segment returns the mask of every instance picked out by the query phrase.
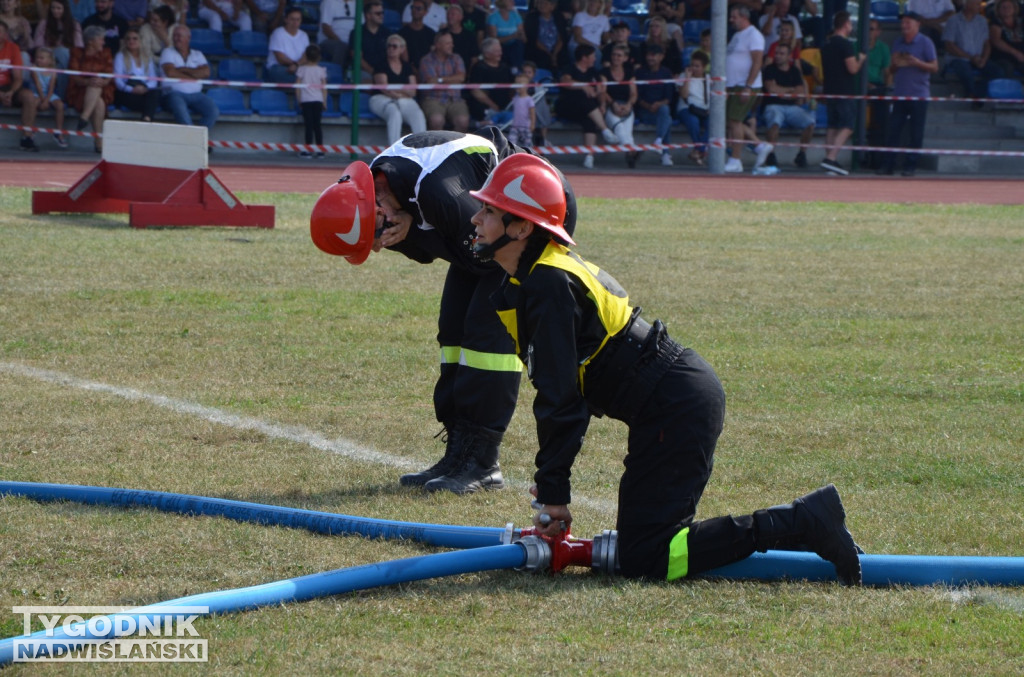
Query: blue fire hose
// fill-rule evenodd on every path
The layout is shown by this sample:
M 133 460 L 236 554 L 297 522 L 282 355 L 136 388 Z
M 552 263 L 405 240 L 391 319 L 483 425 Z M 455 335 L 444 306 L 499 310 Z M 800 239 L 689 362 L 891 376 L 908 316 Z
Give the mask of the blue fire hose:
M 372 519 L 236 501 L 168 493 L 70 485 L 0 482 L 0 494 L 43 500 L 68 500 L 97 505 L 146 506 L 183 514 L 221 516 L 240 521 L 307 529 L 316 533 L 361 535 L 373 538 L 406 539 L 460 550 L 327 572 L 245 588 L 200 594 L 126 612 L 118 616 L 158 614 L 159 610 L 182 606 L 209 606 L 209 613 L 225 613 L 289 602 L 295 602 L 362 589 L 464 573 L 522 567 L 527 560 L 527 548 L 517 543 L 508 544 L 520 534 L 510 527 L 500 528 L 445 526 Z M 860 555 L 865 586 L 910 585 L 969 585 L 1024 586 L 1024 557 Z M 755 554 L 742 561 L 708 572 L 703 576 L 729 579 L 830 581 L 837 579 L 832 565 L 811 552 L 770 551 Z M 15 644 L 29 639 L 23 636 L 0 641 L 0 666 L 14 660 Z M 74 646 L 75 639 L 68 639 L 67 647 Z M 113 638 L 100 634 L 92 639 Z

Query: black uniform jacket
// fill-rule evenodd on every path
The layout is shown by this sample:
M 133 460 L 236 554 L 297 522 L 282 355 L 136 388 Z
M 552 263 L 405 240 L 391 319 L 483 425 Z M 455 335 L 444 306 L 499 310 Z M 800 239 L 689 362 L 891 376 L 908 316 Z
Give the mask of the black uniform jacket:
M 475 231 L 470 219 L 480 209 L 480 203 L 469 194 L 469 190 L 478 190 L 499 161 L 515 153 L 530 151 L 510 143 L 496 127 L 487 127 L 474 134 L 445 131 L 429 131 L 407 135 L 377 156 L 369 165 L 374 174 L 383 173 L 387 178 L 390 187 L 403 209 L 413 215 L 413 225 L 404 241 L 390 248 L 418 262 L 429 263 L 439 258 L 473 272 L 482 273 L 496 270 L 494 262 L 482 263 L 473 256 L 471 247 Z M 572 235 L 576 218 L 575 198 L 568 181 L 558 172 L 566 193 L 567 206 L 566 229 Z
M 634 313 L 626 293 L 613 278 L 554 241 L 534 240 L 524 253 L 516 273 L 491 297 L 505 326 L 516 342 L 516 349 L 537 391 L 533 409 L 537 424 L 539 448 L 536 458 L 538 499 L 542 504 L 569 504 L 571 466 L 582 445 L 591 415 L 600 411 L 590 405 L 604 399 L 606 387 L 595 379 L 587 380 L 587 368 L 598 364 L 603 349 L 631 323 Z

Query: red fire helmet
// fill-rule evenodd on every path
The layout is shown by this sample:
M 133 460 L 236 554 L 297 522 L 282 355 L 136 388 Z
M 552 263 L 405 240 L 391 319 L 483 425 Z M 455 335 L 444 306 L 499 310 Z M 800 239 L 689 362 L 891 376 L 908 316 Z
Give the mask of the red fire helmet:
M 530 221 L 551 233 L 567 245 L 576 245 L 563 226 L 566 212 L 566 200 L 563 186 L 555 170 L 545 159 L 525 153 L 517 153 L 502 160 L 491 173 L 481 189 L 469 192 L 476 199 Z
M 345 257 L 351 264 L 358 265 L 365 261 L 369 255 L 373 245 L 376 220 L 376 207 L 373 177 L 369 165 L 357 160 L 347 166 L 338 182 L 330 186 L 321 193 L 311 213 L 310 222 L 311 237 L 315 245 L 324 252 Z

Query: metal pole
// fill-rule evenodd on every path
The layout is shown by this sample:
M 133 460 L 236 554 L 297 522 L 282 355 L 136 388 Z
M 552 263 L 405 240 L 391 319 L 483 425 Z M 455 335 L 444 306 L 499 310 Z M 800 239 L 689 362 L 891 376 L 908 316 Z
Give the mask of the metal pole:
M 362 70 L 361 66 L 362 60 L 362 40 L 364 13 L 363 0 L 356 0 L 356 18 L 353 43 L 352 47 L 353 51 L 352 76 L 353 83 L 358 85 L 361 81 Z M 353 90 L 351 117 L 351 146 L 359 146 L 359 131 L 360 89 Z M 357 159 L 358 155 L 354 152 L 350 154 L 350 159 Z
M 708 150 L 710 174 L 724 174 L 725 152 L 725 143 L 714 144 L 715 140 L 723 141 L 726 137 L 726 104 L 725 89 L 728 0 L 712 0 L 711 9 L 711 93 L 708 124 L 709 140 L 713 143 Z

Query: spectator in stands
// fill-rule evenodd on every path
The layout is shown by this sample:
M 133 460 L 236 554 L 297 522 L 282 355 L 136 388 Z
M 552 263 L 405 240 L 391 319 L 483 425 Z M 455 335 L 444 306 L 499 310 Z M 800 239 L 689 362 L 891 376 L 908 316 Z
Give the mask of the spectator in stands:
M 416 101 L 416 90 L 398 90 L 384 89 L 376 92 L 370 97 L 369 106 L 371 111 L 386 122 L 388 141 L 389 146 L 401 138 L 403 122 L 408 125 L 412 133 L 425 131 L 427 127 L 423 111 Z M 404 39 L 399 35 L 391 35 L 387 41 L 387 57 L 382 69 L 374 74 L 374 83 L 381 85 L 417 85 L 417 78 L 405 54 L 406 48 Z
M 745 126 L 746 119 L 756 108 L 763 83 L 761 70 L 764 51 L 764 35 L 751 24 L 749 8 L 741 4 L 734 4 L 729 11 L 729 20 L 736 31 L 727 46 L 726 63 L 726 84 L 727 98 L 726 113 L 728 137 L 732 155 L 725 164 L 724 171 L 737 174 L 743 171 L 741 155 L 745 142 L 754 133 Z M 754 169 L 760 168 L 774 149 L 771 144 L 758 142 L 754 149 L 757 156 Z
M 290 84 L 296 82 L 296 72 L 304 59 L 306 47 L 310 44 L 309 37 L 305 31 L 301 30 L 302 18 L 302 10 L 297 7 L 290 7 L 286 13 L 284 25 L 274 30 L 269 39 L 268 54 L 266 66 L 265 80 L 269 82 Z
M 421 19 L 425 25 L 435 32 L 439 30 L 447 21 L 447 17 L 445 9 L 443 6 L 430 0 L 423 0 L 424 6 L 424 11 Z M 412 1 L 403 8 L 401 21 L 404 26 L 413 22 Z
M 464 10 L 460 4 L 453 2 L 448 7 L 446 11 L 447 23 L 444 29 L 452 37 L 454 53 L 462 58 L 464 65 L 468 65 L 479 53 L 479 45 L 474 34 L 466 29 L 463 24 Z
M 601 60 L 603 65 L 608 66 L 611 62 L 611 56 L 613 49 L 617 46 L 625 46 L 628 55 L 627 62 L 634 68 L 642 62 L 640 47 L 630 40 L 630 25 L 622 20 L 612 25 L 612 36 L 608 43 L 602 48 Z
M 681 0 L 652 0 L 650 4 L 650 17 L 658 16 L 664 19 L 666 23 L 666 34 L 676 42 L 677 47 L 680 51 L 684 49 L 685 43 L 682 27 L 686 13 L 686 4 Z
M 766 141 L 773 145 L 777 142 L 782 125 L 800 130 L 799 149 L 793 164 L 801 169 L 807 166 L 806 150 L 813 136 L 815 125 L 815 116 L 804 106 L 808 101 L 808 92 L 806 82 L 799 68 L 793 64 L 788 45 L 779 43 L 776 47 L 774 60 L 764 69 L 763 82 L 766 95 L 764 101 L 764 117 L 766 128 Z M 768 165 L 777 166 L 774 150 L 765 161 Z
M 421 59 L 429 53 L 432 48 L 436 32 L 425 24 L 423 19 L 427 9 L 426 0 L 414 0 L 410 4 L 412 20 L 401 27 L 398 32 L 405 40 L 407 47 L 408 59 L 414 70 L 418 70 Z
M 831 173 L 845 176 L 849 172 L 838 162 L 838 154 L 851 135 L 856 124 L 858 104 L 855 98 L 859 93 L 859 81 L 858 74 L 867 60 L 866 52 L 857 53 L 852 42 L 849 38 L 854 30 L 850 14 L 844 11 L 836 13 L 833 18 L 834 31 L 826 40 L 821 52 L 824 81 L 823 88 L 825 94 L 844 98 L 827 98 L 828 116 L 828 128 L 826 134 L 826 152 L 820 167 Z
M 778 26 L 778 36 L 777 40 L 768 46 L 765 56 L 765 61 L 769 63 L 774 62 L 775 49 L 780 43 L 789 46 L 791 62 L 795 63 L 800 59 L 801 47 L 801 42 L 796 36 L 796 22 L 787 18 L 781 21 Z
M 581 87 L 561 87 L 556 102 L 556 112 L 559 117 L 582 125 L 584 146 L 590 147 L 596 145 L 596 134 L 600 132 L 606 144 L 619 144 L 619 139 L 607 126 L 604 119 L 603 98 L 604 87 L 595 68 L 597 49 L 590 44 L 577 46 L 574 53 L 575 59 L 573 65 L 560 76 L 560 83 L 588 83 Z M 583 167 L 591 170 L 594 166 L 593 154 L 588 152 L 584 157 Z
M 707 157 L 708 127 L 710 100 L 710 81 L 707 77 L 709 61 L 705 52 L 694 50 L 680 86 L 676 117 L 686 128 L 691 139 L 695 146 L 688 156 L 690 160 L 699 166 L 704 166 Z
M 67 148 L 68 144 L 63 134 L 63 129 L 65 118 L 64 102 L 56 92 L 58 75 L 53 72 L 31 71 L 25 79 L 31 92 L 35 98 L 35 108 L 38 112 L 53 111 L 54 115 L 54 127 L 56 131 L 52 133 L 53 139 L 60 148 Z M 36 48 L 35 59 L 35 65 L 40 68 L 55 68 L 55 62 L 52 48 L 44 46 Z
M 495 38 L 485 38 L 482 47 L 482 58 L 473 65 L 469 73 L 468 82 L 479 84 L 511 84 L 514 80 L 509 66 L 504 61 L 501 43 Z M 471 89 L 467 100 L 471 119 L 480 123 L 487 121 L 494 113 L 504 110 L 511 100 L 513 92 L 512 88 L 495 88 L 493 89 Z
M 766 50 L 770 48 L 780 37 L 780 26 L 784 23 L 791 24 L 796 41 L 801 41 L 803 36 L 798 20 L 789 14 L 790 0 L 774 0 L 771 4 L 767 5 L 759 20 L 759 26 L 765 38 Z
M 286 0 L 245 0 L 254 30 L 268 34 L 283 24 L 286 6 Z
M 600 50 L 610 37 L 611 28 L 609 18 L 604 12 L 604 0 L 586 0 L 585 10 L 576 12 L 572 20 L 572 37 L 569 42 L 569 48 L 575 56 L 575 47 L 582 45 L 588 45 Z
M 460 90 L 439 89 L 437 90 L 423 90 L 421 97 L 421 105 L 428 129 L 433 130 L 445 129 L 446 123 L 455 131 L 464 132 L 468 130 L 469 122 L 469 108 Z M 451 33 L 447 30 L 442 30 L 436 34 L 433 51 L 422 58 L 420 65 L 421 78 L 424 83 L 452 85 L 465 83 L 467 74 L 464 61 L 461 56 L 454 52 L 454 43 Z
M 352 51 L 355 40 L 354 30 L 362 30 L 361 41 L 362 52 L 361 61 L 361 82 L 367 82 L 372 81 L 373 73 L 377 71 L 386 58 L 386 41 L 388 36 L 392 34 L 391 30 L 383 26 L 384 16 L 384 8 L 382 0 L 368 0 L 364 5 L 364 20 L 362 26 L 355 28 L 349 38 L 349 60 L 354 58 Z M 357 75 L 354 66 L 353 75 Z
M 647 54 L 651 47 L 660 47 L 662 63 L 673 75 L 682 73 L 683 69 L 681 52 L 675 40 L 669 36 L 666 21 L 661 17 L 657 16 L 650 19 L 646 39 L 640 44 L 639 51 L 640 64 L 647 64 Z
M 327 73 L 325 68 L 320 65 L 321 51 L 318 45 L 309 45 L 306 49 L 303 62 L 296 72 L 297 83 L 301 84 L 296 93 L 297 99 L 303 119 L 305 144 L 309 146 L 314 144 L 320 148 L 323 144 L 322 116 L 327 104 Z M 314 156 L 308 149 L 304 149 L 298 153 L 300 157 L 310 158 Z M 325 157 L 324 151 L 318 148 L 314 153 L 317 160 Z
M 115 75 L 125 76 L 115 79 L 115 103 L 120 107 L 141 113 L 141 121 L 152 121 L 159 105 L 160 93 L 156 62 L 153 55 L 141 48 L 141 39 L 139 31 L 130 28 L 122 40 L 122 48 L 115 57 L 113 67 Z
M 33 48 L 46 47 L 52 50 L 52 54 L 56 67 L 60 69 L 66 69 L 70 58 L 70 50 L 74 47 L 83 47 L 82 26 L 74 19 L 68 6 L 68 0 L 51 0 L 45 16 L 37 25 L 34 33 Z M 58 92 L 63 90 L 59 87 Z
M 524 73 L 520 73 L 515 76 L 515 83 L 520 86 L 515 90 L 510 106 L 512 111 L 512 117 L 508 129 L 508 138 L 511 143 L 526 148 L 531 147 L 536 124 L 536 114 L 534 97 L 530 94 L 530 77 Z
M 479 48 L 485 37 L 487 14 L 475 0 L 457 0 L 463 9 L 463 28 L 472 35 L 474 35 L 477 43 L 477 53 L 479 53 Z M 472 64 L 467 60 L 466 65 L 468 69 Z
M 891 54 L 889 46 L 881 39 L 881 26 L 879 21 L 872 19 L 869 26 L 869 45 L 867 66 L 868 84 L 868 95 L 873 96 L 886 96 L 890 93 L 892 84 L 891 63 Z M 870 113 L 867 131 L 868 146 L 879 147 L 884 146 L 887 133 L 890 101 L 881 99 L 872 99 L 869 103 Z M 881 165 L 882 154 L 873 150 L 870 155 L 869 165 L 871 169 L 878 169 Z
M 152 11 L 147 22 L 139 31 L 142 49 L 158 62 L 163 50 L 172 45 L 171 34 L 176 23 L 173 10 L 168 5 L 162 5 Z
M 114 0 L 95 0 L 96 12 L 85 19 L 81 24 L 83 32 L 90 26 L 98 26 L 104 29 L 105 39 L 105 44 L 111 55 L 119 52 L 121 38 L 128 29 L 127 22 L 113 12 L 114 6 Z
M 655 145 L 671 143 L 672 110 L 671 106 L 674 94 L 674 83 L 665 81 L 673 79 L 674 75 L 663 63 L 664 53 L 660 45 L 652 44 L 647 46 L 645 57 L 646 63 L 635 71 L 638 83 L 637 119 L 642 123 L 654 125 L 656 132 Z M 661 155 L 661 165 L 671 167 L 673 163 L 669 149 L 663 149 Z M 644 81 L 657 81 L 664 81 L 644 84 Z
M 129 28 L 138 29 L 145 23 L 149 10 L 149 0 L 115 0 L 114 13 L 124 19 Z
M 81 24 L 87 17 L 96 12 L 94 0 L 69 0 L 69 6 L 72 12 L 73 17 Z
M 995 8 L 994 16 L 990 28 L 990 42 L 992 49 L 992 60 L 1002 67 L 1004 76 L 1009 78 L 1024 76 L 1024 27 L 1021 20 L 1021 7 L 1016 0 L 1000 0 Z
M 30 64 L 30 53 L 33 46 L 33 34 L 30 22 L 21 13 L 19 0 L 0 0 L 0 19 L 6 23 L 8 28 L 8 40 L 17 45 L 23 53 L 22 57 L 25 64 Z
M 35 124 L 37 99 L 29 89 L 24 86 L 24 75 L 26 71 L 20 69 L 0 67 L 0 107 L 21 107 L 21 123 L 23 127 L 30 128 Z M 17 66 L 23 65 L 22 52 L 18 45 L 9 38 L 9 32 L 6 22 L 0 19 L 0 66 L 6 65 Z M 20 145 L 21 150 L 35 152 L 39 150 L 33 139 L 33 134 L 29 129 L 24 129 Z
M 908 0 L 904 6 L 906 13 L 913 13 L 919 17 L 920 32 L 931 39 L 936 48 L 942 44 L 942 33 L 946 21 L 957 12 L 952 0 Z
M 909 127 L 910 135 L 909 148 L 922 148 L 930 93 L 930 77 L 939 70 L 936 48 L 931 39 L 921 33 L 921 18 L 912 12 L 907 12 L 900 19 L 901 36 L 894 41 L 892 48 L 893 97 L 906 97 L 910 100 L 893 100 L 886 146 L 893 148 L 900 147 L 904 127 Z M 911 176 L 915 175 L 919 154 L 906 152 L 903 163 L 902 176 Z M 895 166 L 895 154 L 890 152 L 886 155 L 882 166 L 877 173 L 887 175 L 893 174 Z
M 711 32 L 710 28 L 706 28 L 701 31 L 699 41 L 699 45 L 693 53 L 694 54 L 699 52 L 704 54 L 707 60 L 706 71 L 710 73 L 711 49 Z
M 556 7 L 554 0 L 535 0 L 534 9 L 528 13 L 524 21 L 524 29 L 526 36 L 525 58 L 533 62 L 539 67 L 554 72 L 558 70 L 562 64 L 566 38 L 566 22 L 562 15 L 555 11 Z
M 113 57 L 105 43 L 105 32 L 102 27 L 94 25 L 84 29 L 83 36 L 84 48 L 73 48 L 69 63 L 70 70 L 79 71 L 86 74 L 71 75 L 68 82 L 67 103 L 79 112 L 78 131 L 84 131 L 91 122 L 94 133 L 101 133 L 108 106 L 113 103 L 115 86 L 114 79 L 91 74 L 113 74 Z M 102 151 L 102 140 L 96 137 L 94 143 L 96 152 Z
M 190 49 L 191 30 L 185 24 L 179 24 L 174 27 L 172 34 L 172 46 L 165 49 L 160 58 L 160 64 L 164 76 L 179 81 L 166 83 L 160 105 L 172 114 L 177 124 L 192 125 L 191 110 L 200 116 L 200 124 L 211 131 L 219 115 L 219 111 L 214 101 L 202 92 L 203 84 L 199 81 L 210 78 L 210 68 L 205 55 L 200 51 Z
M 964 91 L 964 96 L 979 99 L 987 98 L 988 82 L 1003 75 L 1003 69 L 991 60 L 991 45 L 989 39 L 989 24 L 982 12 L 982 0 L 964 0 L 963 10 L 946 21 L 943 34 L 946 56 L 945 72 L 955 77 L 960 83 Z M 976 100 L 971 105 L 979 109 L 984 103 Z
M 615 134 L 621 144 L 630 145 L 634 144 L 633 130 L 635 118 L 634 109 L 638 99 L 638 92 L 633 66 L 629 61 L 628 47 L 617 43 L 611 51 L 611 63 L 601 71 L 601 78 L 606 83 L 602 94 L 604 105 L 606 126 Z M 640 151 L 627 151 L 625 158 L 628 168 L 634 168 Z
M 524 59 L 524 52 L 526 37 L 523 25 L 523 21 L 515 7 L 514 0 L 495 0 L 496 9 L 488 16 L 486 32 L 488 36 L 498 39 L 502 46 L 504 58 L 511 68 L 513 73 L 518 73 Z
M 249 31 L 253 29 L 252 17 L 242 0 L 202 0 L 202 4 L 198 10 L 198 17 L 207 22 L 210 29 L 222 33 L 225 24 L 243 31 Z
M 346 41 L 352 33 L 356 24 L 356 0 L 322 0 L 320 7 L 320 18 L 319 33 L 317 38 L 323 59 L 338 65 L 344 70 L 349 49 L 349 45 Z

